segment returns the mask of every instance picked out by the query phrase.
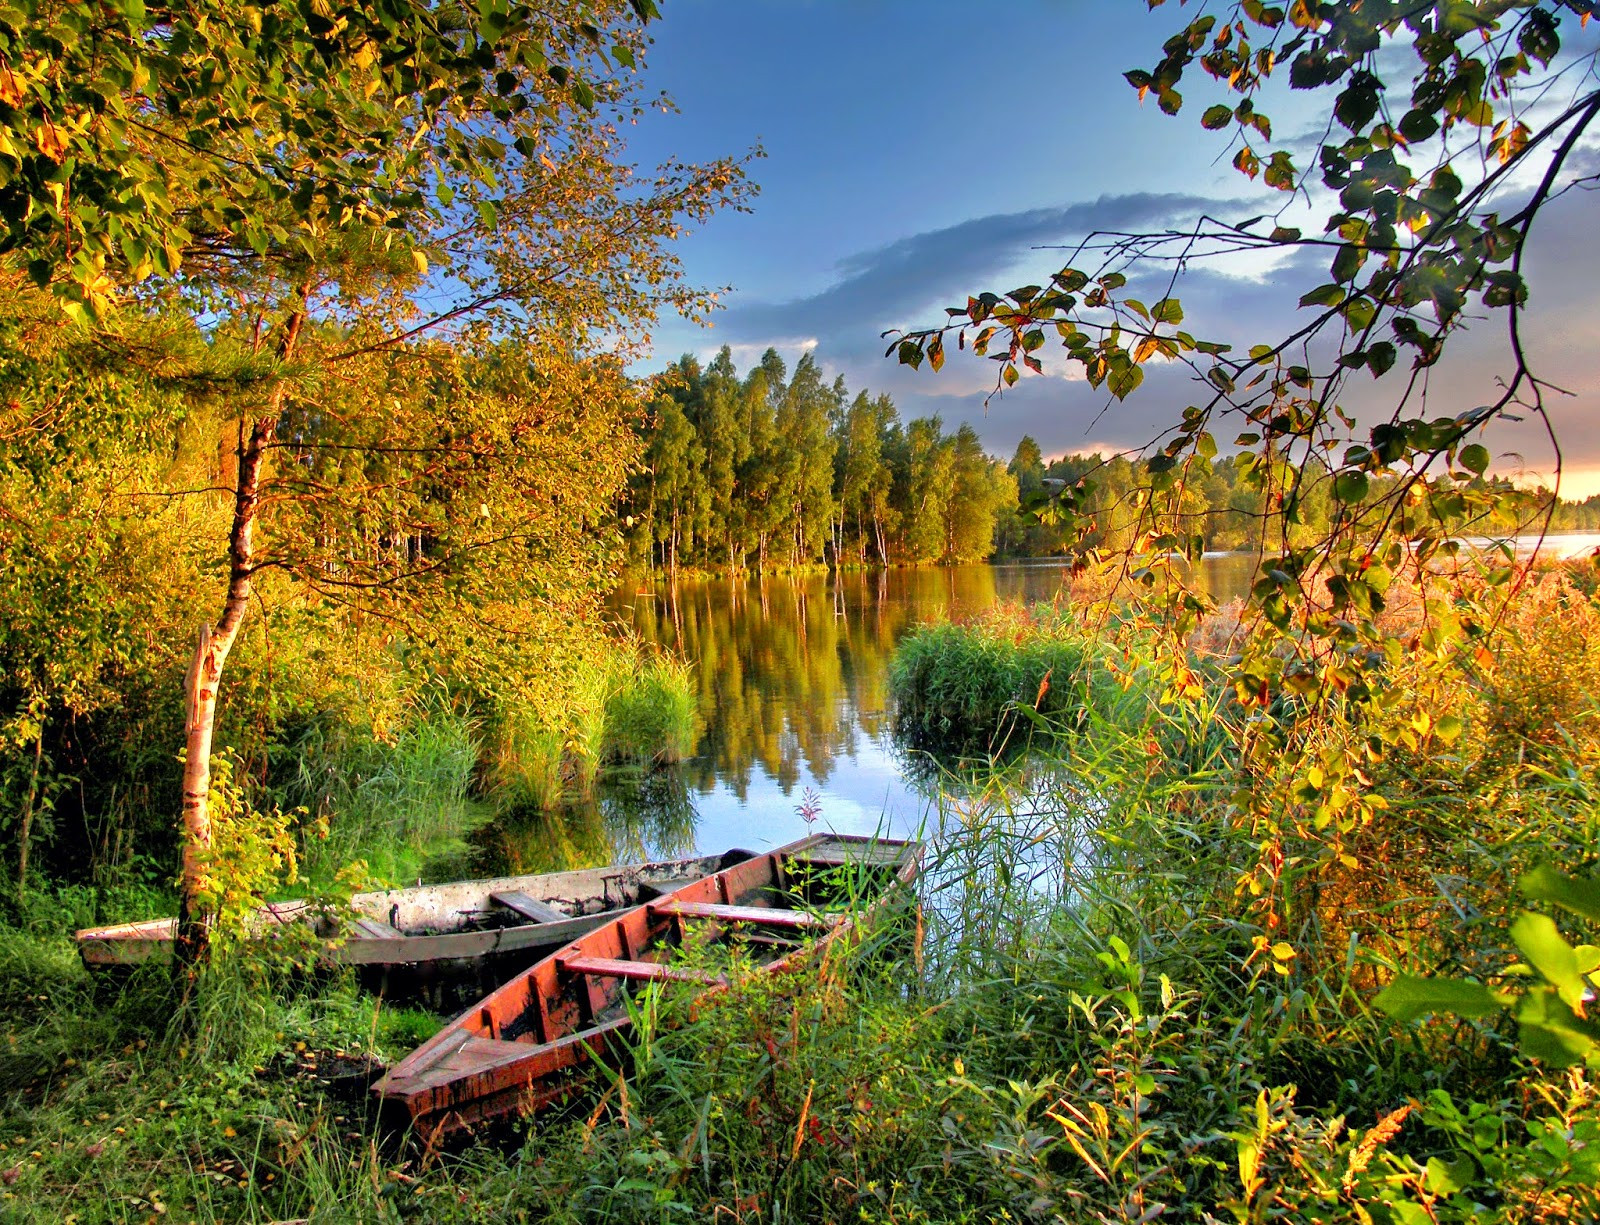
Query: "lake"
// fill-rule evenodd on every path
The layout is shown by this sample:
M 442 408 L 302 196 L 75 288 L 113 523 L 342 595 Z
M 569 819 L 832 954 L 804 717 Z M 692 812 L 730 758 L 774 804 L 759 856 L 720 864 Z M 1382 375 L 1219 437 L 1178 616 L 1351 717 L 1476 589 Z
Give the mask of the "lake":
M 901 637 L 920 623 L 971 616 L 1002 602 L 1050 601 L 1058 596 L 1066 572 L 1060 561 L 817 575 L 798 579 L 700 580 L 672 585 L 647 581 L 628 583 L 611 599 L 612 612 L 649 641 L 694 662 L 702 730 L 697 753 L 674 772 L 658 772 L 635 804 L 626 779 L 603 790 L 600 802 L 614 831 L 632 824 L 642 830 L 638 845 L 617 849 L 650 855 L 741 846 L 759 850 L 803 836 L 810 830 L 902 836 L 917 829 L 931 810 L 931 796 L 907 750 L 894 735 L 888 681 L 890 657 Z M 1207 560 L 1204 574 L 1212 594 L 1224 600 L 1243 593 L 1252 559 L 1228 556 Z M 678 819 L 664 819 L 662 791 Z M 802 804 L 816 816 L 808 826 Z
M 611 612 L 647 640 L 694 662 L 702 730 L 696 754 L 676 769 L 611 780 L 602 790 L 593 819 L 618 858 L 744 847 L 759 850 L 801 837 L 811 829 L 902 836 L 917 829 L 931 813 L 931 794 L 908 749 L 895 737 L 888 688 L 889 660 L 898 641 L 917 624 L 974 615 L 999 603 L 1049 601 L 1059 596 L 1065 571 L 1058 560 L 817 575 L 804 578 L 625 583 L 611 598 Z M 1209 555 L 1202 564 L 1201 583 L 1219 603 L 1245 595 L 1255 563 L 1252 554 Z M 1547 537 L 1543 548 L 1551 557 L 1575 556 L 1594 549 L 1599 538 L 1589 533 Z M 816 816 L 812 827 L 800 812 L 803 804 Z M 1513 541 L 1518 552 L 1527 552 L 1531 539 Z

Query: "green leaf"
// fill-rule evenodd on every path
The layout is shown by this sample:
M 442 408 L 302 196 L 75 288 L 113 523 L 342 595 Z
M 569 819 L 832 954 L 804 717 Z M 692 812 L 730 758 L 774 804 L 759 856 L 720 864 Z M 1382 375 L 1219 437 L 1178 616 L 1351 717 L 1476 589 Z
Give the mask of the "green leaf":
M 1525 1052 L 1555 1067 L 1564 1067 L 1583 1061 L 1600 1046 L 1595 1027 L 1583 1021 L 1560 999 L 1555 991 L 1546 988 L 1529 991 L 1522 999 L 1516 1013 L 1521 1044 Z
M 1374 344 L 1366 350 L 1366 360 L 1373 377 L 1380 377 L 1395 365 L 1397 354 L 1396 346 L 1386 340 Z
M 1232 108 L 1224 104 L 1216 104 L 1206 109 L 1201 118 L 1202 127 L 1208 130 L 1218 130 L 1228 125 L 1234 119 L 1234 112 Z
M 1560 906 L 1592 921 L 1600 922 L 1600 881 L 1567 876 L 1549 865 L 1541 865 L 1519 879 L 1518 887 L 1525 897 L 1533 901 L 1545 901 Z
M 1490 452 L 1480 444 L 1470 444 L 1459 452 L 1458 459 L 1463 467 L 1480 476 L 1486 471 L 1490 461 Z
M 1477 1177 L 1477 1166 L 1470 1155 L 1464 1154 L 1456 1160 L 1448 1163 L 1437 1157 L 1428 1159 L 1426 1170 L 1426 1180 L 1431 1194 L 1443 1196 L 1453 1194 L 1469 1187 Z
M 1510 934 L 1513 942 L 1543 978 L 1555 987 L 1562 1001 L 1574 1009 L 1581 1008 L 1587 984 L 1578 970 L 1575 950 L 1561 935 L 1553 920 L 1549 916 L 1523 911 L 1511 925 Z
M 1154 322 L 1175 325 L 1181 323 L 1184 317 L 1184 313 L 1177 298 L 1164 297 L 1156 302 L 1151 309 L 1151 314 Z
M 1345 290 L 1338 284 L 1330 283 L 1318 287 L 1303 295 L 1299 301 L 1299 306 L 1321 306 L 1332 307 L 1337 306 L 1344 300 Z
M 1346 243 L 1339 248 L 1331 267 L 1331 274 L 1335 282 L 1342 283 L 1352 281 L 1360 271 L 1366 259 L 1366 252 L 1363 248 L 1351 243 Z
M 479 0 L 479 14 L 478 33 L 480 38 L 489 43 L 494 43 L 504 34 L 507 24 L 508 12 L 505 0 Z
M 1487 1015 L 1503 1008 L 1508 1001 L 1482 984 L 1457 979 L 1425 978 L 1401 974 L 1374 999 L 1375 1005 L 1397 1021 L 1408 1022 L 1430 1013 L 1445 1013 L 1468 1017 Z
M 1120 400 L 1124 399 L 1142 383 L 1144 377 L 1143 368 L 1139 365 L 1132 363 L 1117 363 L 1110 372 L 1107 381 L 1108 388 L 1115 397 Z
M 1401 119 L 1398 126 L 1400 132 L 1408 141 L 1419 142 L 1427 139 L 1436 133 L 1440 126 L 1438 121 L 1432 114 L 1420 109 L 1415 109 L 1406 113 Z
M 1346 471 L 1338 474 L 1334 483 L 1334 496 L 1338 501 L 1348 504 L 1359 503 L 1367 496 L 1370 481 L 1364 472 L 1356 471 Z

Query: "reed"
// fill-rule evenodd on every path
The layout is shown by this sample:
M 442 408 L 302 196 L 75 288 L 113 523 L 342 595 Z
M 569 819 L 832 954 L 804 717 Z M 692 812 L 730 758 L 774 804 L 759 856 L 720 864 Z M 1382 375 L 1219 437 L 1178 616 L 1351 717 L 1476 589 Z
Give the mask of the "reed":
M 290 764 L 277 790 L 287 807 L 303 806 L 323 836 L 306 839 L 301 858 L 312 880 L 330 880 L 343 866 L 361 860 L 374 881 L 394 883 L 414 881 L 428 859 L 460 850 L 467 835 L 491 814 L 470 796 L 479 752 L 471 723 L 452 709 L 442 694 L 433 693 L 418 701 L 403 724 L 386 740 L 377 739 L 366 728 L 312 723 L 282 755 Z
M 640 765 L 654 765 L 678 762 L 692 755 L 699 738 L 699 719 L 691 665 L 679 659 L 659 653 L 642 658 L 615 675 L 605 706 L 604 756 L 607 760 Z
M 914 743 L 952 753 L 980 751 L 990 756 L 1016 751 L 1027 742 L 1042 719 L 1055 729 L 1071 729 L 1101 693 L 1090 685 L 1095 653 L 1088 639 L 1070 628 L 1004 611 L 1000 615 L 969 622 L 932 624 L 914 629 L 898 646 L 889 673 L 898 729 Z

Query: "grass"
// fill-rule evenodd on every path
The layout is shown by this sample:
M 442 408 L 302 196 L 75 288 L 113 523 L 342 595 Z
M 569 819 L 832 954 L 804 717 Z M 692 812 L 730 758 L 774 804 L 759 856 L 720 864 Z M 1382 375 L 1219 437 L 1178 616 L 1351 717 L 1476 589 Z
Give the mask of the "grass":
M 916 628 L 900 643 L 891 666 L 891 686 L 899 731 L 916 743 L 959 755 L 978 751 L 996 757 L 1025 746 L 1041 718 L 1058 727 L 1069 726 L 1086 712 L 1094 697 L 1087 688 L 1085 664 L 1093 652 L 1084 638 L 1014 608 L 1004 608 L 972 622 L 931 624 Z
M 281 753 L 286 777 L 278 788 L 288 806 L 304 806 L 323 834 L 304 840 L 303 861 L 306 874 L 317 880 L 331 880 L 341 866 L 362 860 L 374 882 L 412 882 L 423 873 L 428 860 L 462 850 L 470 832 L 490 817 L 490 810 L 471 796 L 478 751 L 473 726 L 439 697 L 423 703 L 388 740 L 378 740 L 359 728 L 311 726 Z
M 604 757 L 610 761 L 641 765 L 676 763 L 693 754 L 698 740 L 698 714 L 691 668 L 686 662 L 660 654 L 638 660 L 630 670 L 615 678 L 605 704 Z
M 488 796 L 501 813 L 554 812 L 564 804 L 594 799 L 603 770 L 619 766 L 643 770 L 682 760 L 693 752 L 700 733 L 691 672 L 687 664 L 663 655 L 640 657 L 630 645 L 587 660 L 580 665 L 559 715 L 525 706 L 500 710 L 493 721 L 484 774 Z

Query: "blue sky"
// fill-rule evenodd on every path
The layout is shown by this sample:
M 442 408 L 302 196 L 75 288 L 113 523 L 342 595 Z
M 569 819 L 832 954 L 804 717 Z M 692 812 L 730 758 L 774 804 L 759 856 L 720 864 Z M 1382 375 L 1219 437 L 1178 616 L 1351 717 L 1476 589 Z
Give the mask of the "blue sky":
M 985 404 L 994 377 L 988 364 L 951 362 L 939 376 L 905 370 L 883 359 L 883 328 L 932 323 L 969 292 L 1041 281 L 1062 262 L 1047 246 L 1073 242 L 1095 227 L 1151 228 L 1190 223 L 1201 212 L 1242 217 L 1278 202 L 1231 169 L 1225 135 L 1202 132 L 1197 114 L 1214 97 L 1199 73 L 1184 85 L 1188 105 L 1177 119 L 1137 100 L 1121 73 L 1155 62 L 1162 41 L 1190 18 L 1196 6 L 1148 11 L 1142 0 L 1015 0 L 988 6 L 919 0 L 663 0 L 643 80 L 672 97 L 679 113 L 643 118 L 629 143 L 639 161 L 700 160 L 762 146 L 751 175 L 763 188 L 751 214 L 719 216 L 679 247 L 688 273 L 697 283 L 733 287 L 710 331 L 666 320 L 655 336 L 658 360 L 732 345 L 742 370 L 772 344 L 792 362 L 806 348 L 854 390 L 889 391 L 905 418 L 937 412 L 950 424 L 969 419 L 995 454 L 1008 456 L 1026 432 L 1048 453 L 1138 446 L 1173 420 L 1192 396 L 1179 369 L 1153 371 L 1135 399 L 1107 410 L 1105 395 L 1057 374 L 1031 378 Z M 1568 463 L 1563 492 L 1581 497 L 1600 488 L 1600 253 L 1594 196 L 1579 192 L 1553 206 L 1530 254 L 1538 357 L 1552 381 L 1576 393 L 1554 408 Z M 1192 331 L 1252 343 L 1281 333 L 1300 292 L 1324 279 L 1314 267 L 1286 267 L 1245 276 L 1201 271 L 1181 287 Z M 1476 329 L 1432 378 L 1432 411 L 1454 411 L 1493 399 L 1503 345 L 1499 322 Z M 1545 470 L 1551 453 L 1532 424 L 1499 426 L 1490 440 L 1501 470 Z M 1270 107 L 1277 133 L 1310 131 L 1312 98 L 1292 94 Z

